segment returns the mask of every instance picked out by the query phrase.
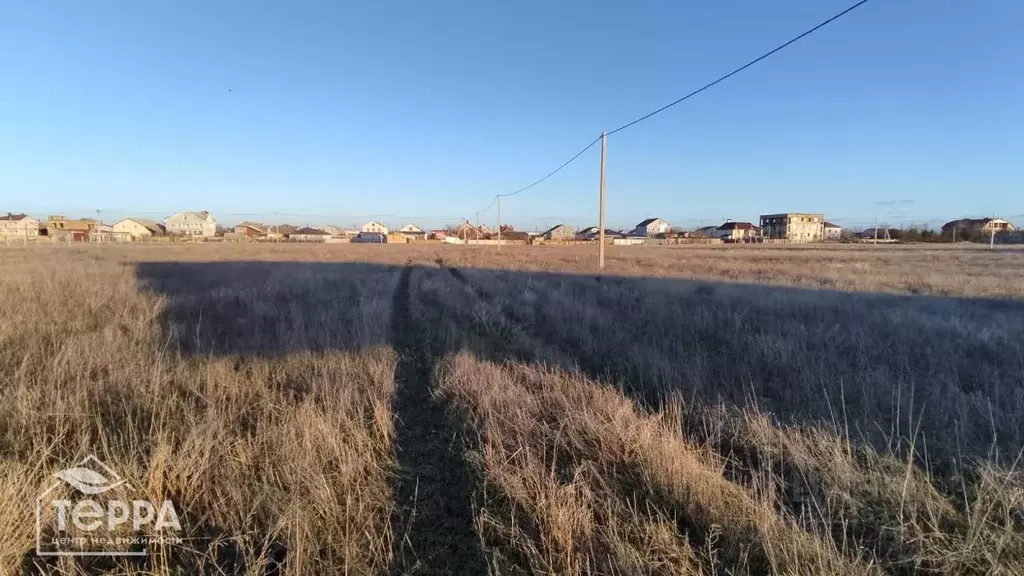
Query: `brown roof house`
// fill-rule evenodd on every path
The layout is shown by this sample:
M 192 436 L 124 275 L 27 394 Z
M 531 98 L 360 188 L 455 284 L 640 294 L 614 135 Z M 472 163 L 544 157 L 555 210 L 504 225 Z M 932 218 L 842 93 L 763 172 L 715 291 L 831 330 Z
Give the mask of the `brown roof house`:
M 5 216 L 0 216 L 0 237 L 9 239 L 14 238 L 33 238 L 39 236 L 39 228 L 40 224 L 38 220 L 30 216 L 23 214 L 13 214 L 9 213 Z
M 302 242 L 325 242 L 330 235 L 329 233 L 319 229 L 307 227 L 303 227 L 289 235 L 289 239 Z
M 718 238 L 728 242 L 747 242 L 756 241 L 760 236 L 760 229 L 749 222 L 734 222 L 730 221 L 723 224 L 715 229 L 711 234 L 712 237 Z

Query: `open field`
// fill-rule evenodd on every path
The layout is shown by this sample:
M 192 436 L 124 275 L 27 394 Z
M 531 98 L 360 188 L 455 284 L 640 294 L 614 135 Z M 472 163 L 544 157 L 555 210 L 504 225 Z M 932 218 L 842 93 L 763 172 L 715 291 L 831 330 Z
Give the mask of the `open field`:
M 393 574 L 1017 574 L 1024 573 L 1024 477 L 1019 459 L 1024 443 L 1024 250 L 939 246 L 731 247 L 613 247 L 605 274 L 595 275 L 594 248 L 413 246 L 184 245 L 10 247 L 0 250 L 0 389 L 0 570 L 56 573 Z M 154 500 L 174 500 L 188 545 L 155 546 L 143 561 L 40 559 L 35 554 L 34 499 L 60 471 L 93 452 Z

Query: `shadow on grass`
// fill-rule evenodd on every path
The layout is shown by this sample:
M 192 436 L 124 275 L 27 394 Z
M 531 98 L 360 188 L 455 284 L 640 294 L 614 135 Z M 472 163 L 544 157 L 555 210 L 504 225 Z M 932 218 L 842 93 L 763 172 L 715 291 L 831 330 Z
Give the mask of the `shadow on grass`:
M 479 483 L 465 456 L 465 442 L 459 436 L 465 424 L 433 394 L 436 363 L 448 353 L 447 344 L 411 312 L 409 281 L 414 268 L 373 264 L 329 264 L 235 262 L 227 263 L 143 263 L 136 268 L 143 285 L 168 299 L 164 323 L 170 330 L 172 344 L 184 354 L 272 358 L 301 352 L 356 351 L 389 344 L 396 352 L 394 405 L 396 473 L 393 486 L 394 510 L 391 520 L 394 536 L 392 573 L 398 574 L 486 573 L 486 563 L 475 530 L 472 502 Z
M 616 386 L 645 405 L 657 408 L 667 397 L 728 406 L 756 406 L 784 423 L 819 424 L 881 451 L 900 451 L 912 437 L 928 450 L 929 464 L 936 473 L 963 456 L 1012 460 L 1024 443 L 1024 301 L 886 295 L 691 281 L 476 269 L 407 268 L 369 263 L 220 262 L 216 263 L 140 263 L 136 269 L 142 284 L 168 298 L 165 322 L 173 328 L 173 344 L 187 354 L 279 356 L 300 351 L 351 350 L 388 343 L 400 354 L 396 408 L 400 477 L 395 499 L 417 498 L 417 469 L 448 454 L 457 421 L 432 399 L 430 382 L 435 362 L 453 350 L 433 332 L 432 320 L 416 320 L 409 312 L 410 287 L 435 273 L 457 286 L 462 285 L 534 341 L 573 359 L 585 375 Z M 468 472 L 456 469 L 451 477 L 434 478 L 438 510 L 398 524 L 415 527 L 396 539 L 424 531 L 434 543 L 410 543 L 420 560 L 433 556 L 420 553 L 445 540 L 437 534 L 448 530 L 467 542 L 470 521 Z M 470 338 L 485 339 L 485 355 L 494 360 L 533 361 L 530 350 L 509 349 L 511 340 L 467 320 L 462 328 Z M 438 310 L 442 303 L 422 299 L 418 304 Z M 463 318 L 474 318 L 469 300 Z M 461 455 L 443 466 L 461 466 Z M 437 515 L 458 520 L 447 525 Z

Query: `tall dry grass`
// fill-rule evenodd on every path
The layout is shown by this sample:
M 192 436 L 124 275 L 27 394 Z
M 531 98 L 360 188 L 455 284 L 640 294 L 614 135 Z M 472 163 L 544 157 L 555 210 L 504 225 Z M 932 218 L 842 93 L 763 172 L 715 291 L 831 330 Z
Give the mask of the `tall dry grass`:
M 1020 518 L 1023 478 L 1013 451 L 1005 464 L 984 449 L 966 461 L 938 449 L 958 432 L 927 427 L 935 436 L 927 440 L 920 422 L 904 437 L 876 444 L 852 433 L 851 421 L 885 420 L 885 412 L 849 414 L 840 394 L 832 405 L 826 394 L 767 413 L 760 390 L 729 390 L 726 380 L 715 381 L 724 394 L 700 396 L 691 389 L 700 383 L 683 380 L 688 358 L 645 363 L 642 349 L 655 344 L 630 331 L 652 318 L 628 303 L 644 297 L 671 320 L 679 320 L 658 296 L 635 286 L 629 298 L 616 286 L 601 307 L 577 294 L 570 299 L 560 278 L 543 275 L 524 276 L 525 287 L 516 276 L 464 269 L 452 274 L 424 272 L 419 290 L 438 332 L 450 341 L 448 349 L 473 351 L 450 357 L 441 376 L 441 390 L 470 415 L 486 489 L 478 522 L 497 570 L 603 573 L 630 572 L 630 558 L 647 558 L 668 572 L 783 574 L 905 573 L 996 574 L 1024 571 L 1024 535 Z M 627 539 L 620 526 L 668 529 L 668 541 L 637 533 Z M 801 352 L 804 363 L 839 361 L 814 349 Z M 542 294 L 555 297 L 550 308 L 536 308 L 529 318 L 518 306 L 544 301 Z M 631 344 L 597 321 L 622 323 L 619 332 L 639 340 Z M 1000 449 L 1010 449 L 1015 441 L 990 437 Z M 716 295 L 724 313 L 735 313 L 722 294 Z M 653 403 L 639 386 L 656 384 Z M 616 316 L 615 306 L 627 307 L 631 319 Z M 990 420 L 968 421 L 980 433 Z M 621 390 L 637 398 L 639 405 L 624 398 Z M 733 324 L 719 317 L 719 328 Z M 863 345 L 888 346 L 886 340 Z M 862 373 L 850 366 L 850 377 Z
M 178 347 L 179 335 L 163 319 L 168 299 L 141 289 L 132 266 L 56 252 L 41 260 L 28 253 L 4 254 L 0 298 L 5 304 L 0 320 L 0 401 L 5 411 L 0 423 L 0 564 L 4 572 L 90 573 L 101 568 L 136 573 L 202 573 L 261 574 L 364 573 L 383 570 L 389 565 L 392 545 L 389 521 L 394 460 L 392 415 L 394 353 L 375 336 L 360 350 L 291 351 L 278 357 L 193 355 Z M 175 501 L 187 544 L 154 550 L 143 565 L 103 561 L 47 562 L 34 556 L 34 497 L 53 481 L 52 473 L 76 463 L 91 452 L 131 481 L 150 499 Z M 362 302 L 341 301 L 334 304 L 377 320 L 390 304 L 393 276 Z M 281 322 L 302 322 L 287 308 L 277 311 Z
M 303 574 L 360 573 L 813 574 L 1024 574 L 1024 476 L 1020 471 L 1024 376 L 1021 252 L 937 248 L 612 248 L 608 275 L 592 276 L 592 252 L 574 247 L 477 248 L 437 246 L 184 246 L 13 247 L 0 252 L 0 322 L 0 520 L 0 565 L 5 572 Z M 182 512 L 188 545 L 159 548 L 142 563 L 43 561 L 34 556 L 33 498 L 62 469 L 93 452 L 156 499 L 171 498 Z M 960 299 L 866 294 L 872 292 L 972 295 Z

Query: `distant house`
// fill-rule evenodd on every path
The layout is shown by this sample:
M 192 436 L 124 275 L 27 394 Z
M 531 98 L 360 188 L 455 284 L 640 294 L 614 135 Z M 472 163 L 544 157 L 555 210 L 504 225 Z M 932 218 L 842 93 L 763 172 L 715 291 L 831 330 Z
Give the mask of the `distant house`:
M 637 236 L 652 237 L 658 234 L 663 234 L 669 232 L 671 228 L 670 224 L 665 220 L 658 218 L 649 218 L 638 223 L 632 231 L 630 235 Z
M 400 228 L 398 232 L 401 235 L 411 239 L 425 239 L 427 235 L 426 231 L 425 231 L 414 224 L 409 223 Z
M 129 231 L 118 231 L 111 225 L 100 223 L 96 223 L 90 230 L 88 234 L 88 238 L 90 242 L 106 243 L 113 242 L 128 242 L 133 239 Z
M 428 235 L 428 239 L 440 240 L 444 240 L 448 235 L 448 231 L 443 229 L 436 229 L 430 231 Z
M 245 237 L 261 237 L 267 235 L 267 227 L 262 224 L 250 222 L 242 222 L 234 227 L 233 230 L 234 234 Z
M 116 223 L 112 227 L 115 232 L 122 233 L 126 233 L 131 239 L 136 240 L 165 234 L 166 230 L 164 226 L 150 219 L 138 218 L 124 218 Z
M 342 236 L 346 233 L 341 227 L 333 225 L 326 225 L 319 228 L 331 236 Z
M 543 233 L 543 237 L 547 240 L 569 240 L 574 238 L 575 232 L 573 228 L 565 224 L 559 224 L 550 228 Z
M 217 226 L 216 221 L 208 211 L 200 211 L 198 212 L 181 212 L 169 217 L 163 221 L 169 235 L 170 234 L 190 236 L 211 237 L 216 236 Z
M 819 213 L 781 213 L 777 214 L 760 215 L 762 234 L 765 239 L 778 240 L 785 240 L 798 243 L 821 241 L 823 236 L 824 215 Z
M 1010 222 L 1002 218 L 982 218 L 980 219 L 960 219 L 948 222 L 942 226 L 942 235 L 953 235 L 955 229 L 957 237 L 968 239 L 973 236 L 982 236 L 987 237 L 993 233 L 1012 232 L 1017 228 Z
M 322 242 L 331 235 L 320 229 L 308 227 L 303 227 L 294 232 L 289 235 L 289 239 L 292 240 L 302 242 Z
M 45 228 L 45 232 L 47 236 L 63 240 L 84 241 L 88 240 L 88 232 L 99 222 L 94 219 L 69 219 L 65 216 L 53 215 L 47 218 Z
M 455 235 L 461 238 L 468 239 L 473 239 L 478 237 L 483 238 L 489 233 L 489 229 L 485 226 L 475 226 L 467 221 L 459 225 L 454 230 Z
M 857 239 L 863 242 L 893 243 L 899 241 L 900 232 L 898 229 L 894 229 L 878 227 L 879 228 L 870 228 L 856 234 Z
M 389 233 L 388 227 L 381 223 L 376 221 L 370 221 L 363 225 L 362 226 L 360 231 L 364 233 L 376 233 L 386 235 Z
M 711 234 L 711 237 L 719 238 L 724 241 L 743 242 L 749 242 L 754 241 L 760 237 L 761 233 L 760 229 L 749 222 L 727 222 L 716 228 Z
M 698 237 L 707 238 L 714 237 L 715 234 L 719 226 L 715 226 L 706 226 L 698 228 L 693 232 L 693 236 Z
M 839 225 L 825 221 L 823 228 L 823 240 L 828 241 L 836 241 L 840 239 L 842 235 L 842 229 Z
M 381 244 L 388 243 L 388 235 L 378 232 L 360 232 L 350 241 L 353 243 L 358 243 Z
M 575 234 L 575 238 L 579 240 L 594 240 L 598 239 L 600 235 L 599 233 L 600 229 L 596 226 L 591 226 L 578 231 Z M 616 238 L 622 236 L 622 232 L 605 228 L 605 238 Z
M 39 229 L 40 225 L 38 220 L 30 216 L 23 214 L 13 214 L 9 213 L 5 216 L 0 217 L 0 237 L 9 238 L 33 238 L 39 236 Z
M 269 225 L 267 228 L 267 238 L 287 238 L 298 230 L 299 227 L 287 224 L 283 224 L 281 225 Z

